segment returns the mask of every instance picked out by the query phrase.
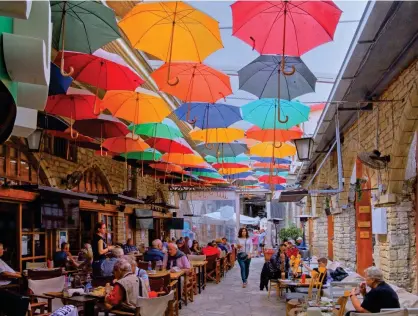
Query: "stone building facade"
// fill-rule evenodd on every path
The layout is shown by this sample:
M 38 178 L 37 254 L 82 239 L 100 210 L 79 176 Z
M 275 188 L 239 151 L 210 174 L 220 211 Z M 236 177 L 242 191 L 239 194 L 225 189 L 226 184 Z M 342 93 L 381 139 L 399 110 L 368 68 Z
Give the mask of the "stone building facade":
M 333 259 L 341 262 L 350 268 L 357 270 L 357 254 L 362 251 L 372 251 L 375 265 L 382 269 L 386 280 L 411 291 L 417 292 L 416 259 L 416 189 L 416 133 L 418 129 L 418 61 L 415 61 L 396 78 L 379 98 L 381 103 L 375 104 L 372 111 L 366 111 L 359 113 L 357 121 L 343 134 L 342 152 L 344 189 L 340 194 L 331 196 L 320 195 L 308 199 L 306 211 L 314 215 L 312 245 L 314 255 L 328 255 L 328 220 L 324 211 L 325 203 L 329 204 L 333 217 L 334 236 L 333 241 Z M 356 248 L 356 206 L 355 202 L 356 188 L 354 184 L 357 179 L 354 172 L 358 152 L 370 152 L 376 148 L 384 155 L 390 155 L 391 160 L 386 170 L 376 170 L 363 166 L 362 179 L 371 190 L 371 204 L 379 203 L 385 196 L 397 200 L 394 205 L 386 204 L 387 218 L 387 235 L 372 235 L 373 248 L 365 250 Z M 337 178 L 337 162 L 336 155 L 331 154 L 309 189 L 322 189 L 327 186 L 338 187 Z

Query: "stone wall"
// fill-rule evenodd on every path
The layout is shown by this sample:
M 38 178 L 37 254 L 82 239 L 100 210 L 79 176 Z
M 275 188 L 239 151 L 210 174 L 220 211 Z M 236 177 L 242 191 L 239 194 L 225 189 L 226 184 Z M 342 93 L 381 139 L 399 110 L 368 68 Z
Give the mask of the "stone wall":
M 313 237 L 312 254 L 318 257 L 328 257 L 328 229 L 327 218 L 324 216 L 314 219 L 313 224 L 313 229 L 314 233 Z
M 342 211 L 338 214 L 334 214 L 334 237 L 333 246 L 334 260 L 341 262 L 345 266 L 353 270 L 356 270 L 356 243 L 355 220 L 355 208 L 351 205 L 350 207 Z

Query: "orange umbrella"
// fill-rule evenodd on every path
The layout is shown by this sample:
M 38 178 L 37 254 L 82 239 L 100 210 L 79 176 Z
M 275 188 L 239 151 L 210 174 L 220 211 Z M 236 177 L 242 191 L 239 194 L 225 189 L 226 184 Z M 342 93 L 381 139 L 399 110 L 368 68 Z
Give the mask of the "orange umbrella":
M 205 161 L 202 157 L 195 154 L 188 154 L 170 153 L 166 153 L 161 157 L 161 161 L 168 163 L 175 164 L 179 165 L 183 167 L 191 167 L 191 168 L 206 164 L 205 163 Z
M 101 102 L 101 108 L 103 109 L 107 108 L 114 116 L 120 118 L 133 122 L 134 124 L 153 123 L 161 122 L 171 112 L 165 101 L 161 98 L 144 93 L 141 93 L 133 91 L 125 91 L 113 90 L 107 92 L 104 98 Z
M 202 141 L 206 143 L 230 143 L 236 140 L 244 137 L 244 131 L 240 129 L 232 128 L 209 128 L 211 129 L 194 130 L 189 133 L 192 140 Z
M 294 139 L 298 139 L 303 135 L 303 131 L 298 127 L 293 127 L 287 130 L 279 129 L 262 129 L 257 126 L 255 126 L 247 130 L 246 134 L 247 138 L 257 140 L 263 142 L 285 142 Z
M 151 74 L 160 89 L 160 90 L 175 96 L 185 102 L 205 102 L 214 103 L 220 99 L 224 98 L 232 93 L 231 85 L 229 76 L 206 65 L 201 63 L 196 63 L 188 62 L 186 63 L 172 63 L 171 66 L 165 64 Z M 174 86 L 167 83 L 167 77 L 170 72 L 169 82 L 178 78 L 178 84 L 174 85 Z
M 296 154 L 296 149 L 294 145 L 291 145 L 286 143 L 282 143 L 274 145 L 272 144 L 274 143 L 265 142 L 267 143 L 261 143 L 254 146 L 250 148 L 250 154 L 253 155 L 262 157 L 266 157 L 283 158 L 288 156 L 292 156 Z
M 173 164 L 163 163 L 154 163 L 149 165 L 152 168 L 157 170 L 162 171 L 166 173 L 171 173 L 188 174 L 188 172 L 183 170 L 183 169 L 181 166 Z
M 140 139 L 131 139 L 133 138 L 129 135 L 125 137 L 121 137 L 109 138 L 104 141 L 102 145 L 104 147 L 110 151 L 116 153 L 142 152 L 143 151 L 151 147 L 142 140 Z

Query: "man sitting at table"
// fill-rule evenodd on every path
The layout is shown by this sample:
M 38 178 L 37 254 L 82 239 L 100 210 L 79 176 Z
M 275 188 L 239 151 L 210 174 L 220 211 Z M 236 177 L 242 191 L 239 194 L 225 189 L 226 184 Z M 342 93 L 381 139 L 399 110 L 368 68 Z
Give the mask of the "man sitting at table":
M 138 252 L 138 248 L 134 245 L 133 240 L 132 238 L 128 238 L 126 243 L 123 247 L 124 253 L 127 254 L 135 252 Z
M 20 273 L 15 271 L 1 259 L 4 253 L 4 247 L 2 243 L 0 243 L 0 286 L 2 286 L 10 284 L 12 279 L 20 278 L 22 277 Z
M 168 253 L 164 255 L 163 265 L 168 271 L 172 268 L 176 267 L 180 269 L 190 269 L 191 265 L 186 255 L 178 249 L 177 245 L 173 243 L 169 243 L 168 246 Z
M 217 245 L 216 244 L 213 240 L 212 242 L 209 242 L 207 246 L 202 249 L 202 253 L 207 256 L 217 255 L 217 258 L 220 258 L 221 256 L 221 252 L 219 248 L 215 246 Z
M 287 242 L 288 246 L 286 253 L 287 257 L 291 258 L 292 256 L 296 257 L 299 253 L 299 252 L 298 248 L 295 247 L 294 242 L 293 240 L 290 240 Z
M 64 241 L 61 245 L 61 251 L 56 252 L 54 256 L 54 267 L 63 267 L 67 269 L 65 270 L 77 269 L 79 265 L 73 258 L 70 252 L 70 247 L 69 243 L 65 242 Z
M 101 276 L 108 277 L 112 276 L 113 275 L 114 267 L 116 263 L 119 259 L 121 259 L 124 254 L 123 249 L 119 247 L 116 247 L 111 250 L 111 257 L 104 260 L 101 265 Z
M 163 248 L 163 244 L 161 240 L 159 239 L 155 239 L 152 243 L 152 247 L 145 253 L 144 257 L 144 261 L 148 262 L 151 261 L 162 261 L 164 258 L 164 254 L 162 250 Z
M 138 278 L 132 271 L 131 264 L 127 260 L 123 259 L 118 259 L 114 265 L 113 273 L 115 277 L 116 281 L 114 286 L 111 292 L 105 296 L 105 305 L 108 310 L 114 308 L 129 311 L 134 311 L 136 307 L 137 297 L 138 299 L 140 288 L 140 282 Z
M 376 267 L 373 266 L 368 268 L 364 271 L 366 282 L 361 284 L 359 290 L 354 288 L 351 292 L 350 299 L 357 313 L 379 313 L 381 309 L 400 308 L 399 298 L 395 291 L 384 280 L 382 271 Z M 364 298 L 362 304 L 357 297 L 360 293 Z M 366 289 L 366 285 L 372 289 L 367 294 Z
M 226 247 L 227 251 L 227 253 L 228 253 L 232 252 L 232 248 L 230 243 L 228 243 L 228 241 L 226 237 L 223 237 L 222 240 L 222 244 Z

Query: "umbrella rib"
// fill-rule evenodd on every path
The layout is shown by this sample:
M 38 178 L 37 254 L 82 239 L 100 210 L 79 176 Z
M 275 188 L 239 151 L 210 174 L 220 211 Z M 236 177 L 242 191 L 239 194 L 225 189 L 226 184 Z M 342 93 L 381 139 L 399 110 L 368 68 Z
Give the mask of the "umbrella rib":
M 99 19 L 105 24 L 109 26 L 113 31 L 115 31 L 120 38 L 120 34 L 118 29 L 114 29 L 113 26 L 108 23 L 108 22 L 98 15 L 83 7 L 83 11 L 84 10 L 91 14 L 91 15 L 95 16 Z M 111 10 L 110 8 L 109 10 Z
M 91 48 L 89 37 L 89 35 L 87 31 L 87 28 L 84 22 L 75 11 L 70 11 L 67 13 L 74 13 L 77 18 L 82 24 L 85 31 L 87 43 L 88 45 L 90 54 L 94 53 L 93 52 Z
M 291 10 L 289 10 L 289 17 L 293 25 L 293 27 L 295 35 L 296 42 L 297 48 L 298 53 L 299 51 L 299 56 L 300 54 L 300 50 L 299 45 L 298 34 L 295 22 L 294 21 L 294 20 Z
M 281 15 L 279 15 L 283 12 L 279 11 L 276 16 L 267 34 L 266 38 L 262 47 L 261 51 L 263 51 L 269 38 L 270 38 L 270 35 L 276 22 L 280 19 Z
M 184 16 L 192 20 L 198 24 L 202 26 L 213 35 L 214 39 L 215 37 L 219 43 L 224 47 L 222 41 L 218 39 L 218 37 L 204 24 L 200 21 L 194 18 L 188 16 Z M 213 20 L 217 22 L 219 28 L 219 22 L 217 20 Z M 186 24 L 186 23 L 187 22 L 181 21 L 182 23 Z M 192 23 L 187 23 L 187 24 L 191 24 Z M 196 10 L 194 11 L 198 11 L 200 10 Z M 184 18 L 182 16 L 182 18 L 180 20 Z
M 250 18 L 237 29 L 233 34 L 233 35 L 240 31 L 241 29 L 242 28 L 247 25 L 250 21 L 259 15 L 263 13 L 264 13 L 272 8 L 277 5 L 270 3 L 272 2 L 267 2 L 272 5 L 271 6 L 263 10 L 258 12 L 253 16 Z M 264 4 L 261 1 L 259 2 L 262 4 Z M 253 10 L 255 11 L 254 8 Z
M 256 62 L 259 63 L 260 63 L 266 66 L 258 70 L 252 74 L 241 84 L 240 83 L 240 88 L 242 88 L 253 76 L 262 71 L 263 71 L 268 68 L 272 66 L 271 65 L 260 61 Z M 244 70 L 247 67 L 253 64 L 254 63 L 251 63 L 249 64 L 240 70 Z
M 192 39 L 193 43 L 194 44 L 198 59 L 201 62 L 202 61 L 201 58 L 198 48 L 198 46 L 196 42 L 192 32 L 190 30 L 186 24 L 184 24 L 185 29 L 186 28 L 190 35 Z

